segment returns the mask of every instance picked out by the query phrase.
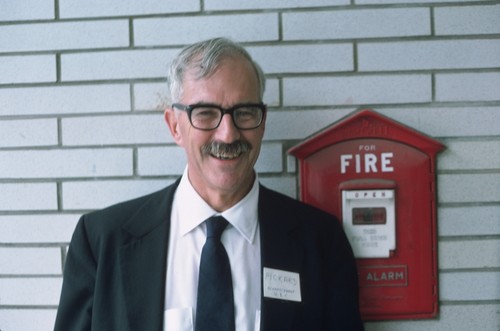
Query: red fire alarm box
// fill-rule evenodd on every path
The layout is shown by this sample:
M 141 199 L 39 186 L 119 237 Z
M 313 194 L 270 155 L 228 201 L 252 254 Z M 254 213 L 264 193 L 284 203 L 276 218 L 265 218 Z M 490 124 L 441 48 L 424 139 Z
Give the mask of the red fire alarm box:
M 358 263 L 360 294 L 360 307 L 364 320 L 378 320 L 428 318 L 436 316 L 438 311 L 438 292 L 435 158 L 437 153 L 444 149 L 444 145 L 399 123 L 370 110 L 363 110 L 354 113 L 289 150 L 290 154 L 298 158 L 300 167 L 300 196 L 303 201 L 340 217 Z

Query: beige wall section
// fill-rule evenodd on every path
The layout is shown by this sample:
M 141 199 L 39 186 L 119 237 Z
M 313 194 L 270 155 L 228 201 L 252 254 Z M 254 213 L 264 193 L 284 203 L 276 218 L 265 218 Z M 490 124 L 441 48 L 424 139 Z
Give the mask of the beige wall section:
M 500 330 L 500 118 L 500 1 L 430 0 L 320 0 L 308 1 L 260 0 L 256 1 L 202 0 L 175 1 L 93 0 L 6 0 L 0 7 L 0 330 L 5 331 L 52 330 L 58 298 L 64 258 L 70 236 L 81 213 L 155 190 L 173 181 L 183 170 L 185 159 L 182 151 L 174 145 L 158 111 L 168 101 L 163 82 L 168 61 L 185 45 L 198 40 L 223 35 L 245 44 L 267 73 L 268 85 L 264 100 L 270 107 L 264 144 L 257 168 L 263 183 L 290 196 L 298 197 L 296 161 L 285 153 L 288 148 L 360 107 L 369 107 L 443 142 L 448 148 L 438 156 L 438 191 L 440 315 L 431 320 L 367 322 L 367 331 L 417 330 L 492 331 Z

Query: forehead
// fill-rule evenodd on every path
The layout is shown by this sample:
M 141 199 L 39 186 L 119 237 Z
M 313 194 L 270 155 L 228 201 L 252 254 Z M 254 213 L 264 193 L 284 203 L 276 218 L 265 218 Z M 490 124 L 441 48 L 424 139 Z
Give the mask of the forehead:
M 260 88 L 256 71 L 252 64 L 245 58 L 240 56 L 238 57 L 230 57 L 222 59 L 210 74 L 200 78 L 195 68 L 188 70 L 183 80 L 183 87 L 182 100 L 192 102 L 217 102 L 221 103 L 232 102 L 253 102 L 260 101 L 259 92 Z

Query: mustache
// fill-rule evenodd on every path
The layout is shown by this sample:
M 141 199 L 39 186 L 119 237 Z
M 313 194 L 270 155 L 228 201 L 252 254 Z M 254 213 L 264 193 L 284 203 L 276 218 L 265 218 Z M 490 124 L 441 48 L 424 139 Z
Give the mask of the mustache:
M 228 144 L 223 142 L 218 141 L 214 141 L 201 147 L 202 153 L 207 154 L 219 155 L 224 154 L 239 154 L 244 153 L 252 149 L 251 144 L 245 141 L 238 140 Z

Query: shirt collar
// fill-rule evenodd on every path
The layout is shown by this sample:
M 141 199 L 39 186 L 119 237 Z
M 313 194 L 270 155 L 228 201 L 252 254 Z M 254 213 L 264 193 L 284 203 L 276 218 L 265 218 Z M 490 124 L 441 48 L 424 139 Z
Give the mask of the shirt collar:
M 178 187 L 175 194 L 175 202 L 178 206 L 180 225 L 180 232 L 183 237 L 201 224 L 208 218 L 214 215 L 222 215 L 249 243 L 253 243 L 257 229 L 258 221 L 258 202 L 259 188 L 257 175 L 250 191 L 246 196 L 235 205 L 226 211 L 219 213 L 206 203 L 196 191 L 191 184 L 188 178 L 187 167 L 186 167 Z

